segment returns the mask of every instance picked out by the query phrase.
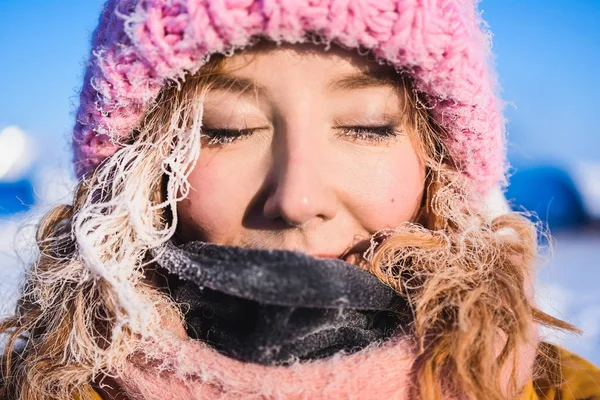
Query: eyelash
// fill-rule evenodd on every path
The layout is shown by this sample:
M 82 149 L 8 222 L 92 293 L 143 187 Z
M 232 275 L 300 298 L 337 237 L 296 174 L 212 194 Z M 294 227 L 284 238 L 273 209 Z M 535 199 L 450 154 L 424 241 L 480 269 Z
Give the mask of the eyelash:
M 334 126 L 334 128 L 340 131 L 343 136 L 356 141 L 364 141 L 374 143 L 380 143 L 395 138 L 401 134 L 394 125 L 362 126 L 356 126 Z M 203 129 L 203 135 L 209 139 L 208 145 L 225 145 L 251 136 L 254 132 L 267 129 L 269 128 L 250 128 L 241 130 L 221 128 L 210 128 L 208 129 Z
M 206 129 L 206 128 L 202 130 L 202 135 L 209 139 L 208 145 L 222 145 L 229 144 L 237 140 L 245 138 L 253 134 L 254 132 L 266 129 L 267 128 L 251 128 L 239 130 L 234 129 L 220 128 L 216 128 Z
M 400 135 L 399 131 L 392 125 L 366 126 L 359 126 L 336 126 L 333 128 L 340 130 L 344 136 L 357 141 L 365 141 L 375 143 L 383 142 L 395 138 Z

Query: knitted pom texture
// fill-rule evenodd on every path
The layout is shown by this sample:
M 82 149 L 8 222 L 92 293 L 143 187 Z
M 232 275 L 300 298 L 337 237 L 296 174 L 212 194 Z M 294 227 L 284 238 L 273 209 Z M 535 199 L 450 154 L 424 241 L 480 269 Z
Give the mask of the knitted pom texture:
M 87 66 L 73 133 L 74 162 L 79 178 L 116 151 L 131 134 L 167 82 L 198 71 L 213 53 L 226 53 L 250 45 L 255 37 L 263 37 L 278 42 L 295 43 L 308 41 L 307 35 L 318 35 L 323 41 L 371 52 L 375 56 L 411 73 L 435 119 L 448 133 L 443 140 L 454 162 L 476 185 L 479 193 L 485 194 L 498 183 L 504 184 L 505 161 L 504 122 L 501 102 L 496 95 L 496 80 L 490 65 L 490 42 L 474 0 L 109 0 L 104 7 L 98 26 L 93 35 L 91 55 Z

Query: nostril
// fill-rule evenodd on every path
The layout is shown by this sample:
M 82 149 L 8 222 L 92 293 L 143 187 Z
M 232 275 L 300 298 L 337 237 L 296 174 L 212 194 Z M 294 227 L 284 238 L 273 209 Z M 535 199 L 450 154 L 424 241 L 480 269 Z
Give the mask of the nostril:
M 313 160 L 303 159 L 301 163 L 297 158 L 295 162 L 289 160 L 275 164 L 280 168 L 274 168 L 271 183 L 270 191 L 264 205 L 264 215 L 271 219 L 282 218 L 289 226 L 300 227 L 316 219 L 320 221 L 333 219 L 337 212 L 337 202 L 336 193 L 327 178 L 328 174 L 315 165 Z
M 283 221 L 288 225 L 295 228 L 300 228 L 306 225 L 306 222 L 297 222 L 293 220 L 283 217 Z
M 272 217 L 279 218 L 286 222 L 287 225 L 295 227 L 301 227 L 314 218 L 319 216 L 318 204 L 314 204 L 307 196 L 300 196 L 288 193 L 280 193 L 273 197 L 266 214 Z

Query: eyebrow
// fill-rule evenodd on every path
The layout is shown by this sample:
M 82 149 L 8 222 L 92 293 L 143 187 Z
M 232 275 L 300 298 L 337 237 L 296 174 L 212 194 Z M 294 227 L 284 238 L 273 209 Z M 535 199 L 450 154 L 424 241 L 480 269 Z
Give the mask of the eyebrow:
M 340 78 L 335 78 L 328 82 L 326 86 L 328 90 L 334 91 L 353 90 L 372 87 L 377 87 L 397 84 L 398 80 L 389 72 L 373 71 L 361 71 L 359 72 L 347 74 Z M 268 97 L 270 91 L 268 87 L 250 78 L 236 76 L 226 73 L 221 73 L 214 76 L 210 81 L 210 90 L 222 90 L 237 93 L 242 95 L 252 93 L 256 96 L 261 97 Z
M 242 94 L 247 94 L 252 93 L 256 96 L 263 97 L 267 97 L 270 91 L 266 86 L 261 84 L 250 78 L 240 77 L 225 73 L 221 73 L 211 78 L 209 86 L 209 90 L 222 90 Z
M 394 85 L 398 84 L 398 80 L 393 78 L 395 77 L 388 72 L 376 71 L 363 71 L 355 73 L 348 74 L 340 78 L 332 79 L 327 86 L 329 90 L 335 91 L 360 89 L 372 87 L 377 87 L 389 85 Z

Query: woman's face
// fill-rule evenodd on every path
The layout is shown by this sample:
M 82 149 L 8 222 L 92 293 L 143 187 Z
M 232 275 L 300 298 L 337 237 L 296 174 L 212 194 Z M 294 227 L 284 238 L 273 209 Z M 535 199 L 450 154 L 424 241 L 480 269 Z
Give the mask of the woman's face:
M 372 234 L 384 228 L 391 228 L 413 219 L 420 204 L 424 185 L 425 169 L 409 135 L 402 126 L 403 95 L 388 68 L 364 60 L 359 56 L 337 49 L 325 52 L 310 46 L 289 46 L 263 48 L 241 53 L 227 59 L 224 74 L 214 82 L 204 101 L 202 152 L 189 179 L 193 189 L 178 208 L 179 222 L 178 233 L 185 240 L 202 240 L 219 244 L 258 248 L 297 250 L 319 257 L 341 258 L 357 264 Z

